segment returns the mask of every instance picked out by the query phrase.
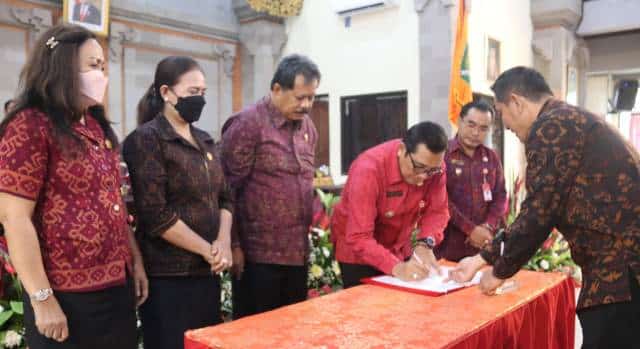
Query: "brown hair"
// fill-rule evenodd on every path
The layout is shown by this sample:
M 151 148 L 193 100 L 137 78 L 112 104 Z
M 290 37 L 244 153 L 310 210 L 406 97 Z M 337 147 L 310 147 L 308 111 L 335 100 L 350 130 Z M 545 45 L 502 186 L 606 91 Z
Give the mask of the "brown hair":
M 81 107 L 79 87 L 79 47 L 89 39 L 96 39 L 95 35 L 86 29 L 77 25 L 61 24 L 53 27 L 44 33 L 36 42 L 20 74 L 18 96 L 15 100 L 15 105 L 0 125 L 0 138 L 4 135 L 7 124 L 16 117 L 19 112 L 27 108 L 35 108 L 43 111 L 52 122 L 54 138 L 59 142 L 80 145 L 80 139 L 72 130 L 72 124 L 80 120 L 85 112 Z M 104 106 L 97 105 L 89 108 L 89 113 L 97 120 L 106 136 L 113 144 L 117 144 L 117 138 L 105 114 Z
M 139 102 L 137 110 L 138 111 L 137 120 L 139 126 L 155 118 L 164 109 L 164 102 L 159 90 L 161 86 L 166 85 L 170 87 L 176 85 L 181 77 L 185 74 L 193 70 L 198 70 L 203 72 L 201 67 L 193 58 L 185 56 L 169 56 L 160 61 L 157 65 L 153 82 L 145 94 Z

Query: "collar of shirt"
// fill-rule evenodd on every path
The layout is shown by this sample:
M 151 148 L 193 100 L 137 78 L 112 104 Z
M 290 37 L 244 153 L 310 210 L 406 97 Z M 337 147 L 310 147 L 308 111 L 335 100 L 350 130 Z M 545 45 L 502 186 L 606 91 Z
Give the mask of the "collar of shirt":
M 288 125 L 292 125 L 293 130 L 297 130 L 302 126 L 302 121 L 297 121 L 299 120 L 293 121 L 289 120 L 279 111 L 273 103 L 270 96 L 265 96 L 262 101 L 265 108 L 272 121 L 276 128 L 282 128 Z
M 385 156 L 385 160 L 386 178 L 388 184 L 396 184 L 404 181 L 400 170 L 398 156 L 398 151 L 400 147 L 401 141 L 396 139 L 396 144 L 392 147 L 392 151 L 387 153 Z
M 179 141 L 184 139 L 178 134 L 170 123 L 164 115 L 160 114 L 155 119 L 151 121 L 152 123 L 150 126 L 157 131 L 160 138 L 166 141 L 180 140 Z M 197 143 L 213 142 L 213 140 L 209 134 L 196 128 L 192 125 L 190 125 L 191 133 Z
M 539 127 L 539 124 L 546 118 L 552 114 L 553 110 L 558 108 L 565 104 L 565 103 L 552 97 L 547 100 L 543 105 L 538 114 L 536 119 L 533 123 L 529 131 L 526 141 L 524 142 L 525 146 L 529 143 L 529 140 L 531 140 L 533 135 Z
M 448 149 L 449 154 L 453 154 L 457 152 L 466 157 L 468 157 L 468 156 L 464 151 L 458 140 L 458 136 L 456 134 L 456 136 L 452 138 L 449 142 Z M 472 158 L 476 158 L 480 155 L 483 156 L 487 156 L 486 146 L 482 144 L 480 144 L 475 150 Z
M 102 137 L 96 134 L 95 134 L 94 130 L 98 129 L 101 130 L 100 126 L 98 125 L 96 120 L 92 119 L 94 118 L 86 114 L 85 119 L 85 124 L 79 121 L 75 122 L 72 127 L 73 130 L 82 135 L 86 137 L 92 141 L 96 143 L 100 143 L 102 141 Z
M 448 149 L 450 153 L 453 153 L 459 151 L 461 147 L 459 141 L 458 143 L 458 138 L 457 133 L 453 138 L 449 140 Z

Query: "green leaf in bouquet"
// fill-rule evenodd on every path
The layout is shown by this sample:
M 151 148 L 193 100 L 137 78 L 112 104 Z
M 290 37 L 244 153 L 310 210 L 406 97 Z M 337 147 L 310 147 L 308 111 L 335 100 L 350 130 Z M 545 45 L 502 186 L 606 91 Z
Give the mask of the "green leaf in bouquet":
M 13 280 L 13 285 L 12 285 L 17 294 L 17 296 L 21 299 L 22 299 L 22 295 L 23 289 L 19 279 L 17 276 L 12 276 Z
M 10 306 L 13 311 L 14 312 L 20 315 L 24 315 L 24 310 L 23 303 L 18 301 L 11 301 L 10 304 Z
M 14 314 L 15 313 L 11 310 L 7 310 L 1 313 L 0 314 L 0 329 Z

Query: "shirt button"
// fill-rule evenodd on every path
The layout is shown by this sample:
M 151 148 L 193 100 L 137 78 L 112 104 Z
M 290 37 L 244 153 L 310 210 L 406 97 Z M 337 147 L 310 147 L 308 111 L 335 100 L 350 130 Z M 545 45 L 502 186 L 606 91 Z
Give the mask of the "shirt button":
M 117 204 L 113 206 L 113 208 L 115 212 L 119 212 L 120 210 L 120 206 Z

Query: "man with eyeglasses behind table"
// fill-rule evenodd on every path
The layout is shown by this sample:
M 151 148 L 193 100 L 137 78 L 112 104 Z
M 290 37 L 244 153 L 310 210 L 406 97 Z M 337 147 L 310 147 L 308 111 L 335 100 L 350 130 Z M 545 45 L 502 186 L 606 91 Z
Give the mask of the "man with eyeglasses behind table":
M 347 182 L 343 190 L 341 201 L 336 205 L 332 218 L 331 233 L 345 288 L 359 285 L 361 279 L 382 274 L 392 275 L 402 280 L 413 281 L 424 279 L 431 273 L 441 273 L 432 249 L 443 240 L 443 232 L 449 219 L 446 184 L 446 172 L 444 158 L 448 141 L 443 127 L 431 122 L 422 122 L 410 128 L 403 140 L 395 139 L 371 148 L 359 155 L 350 168 Z M 417 241 L 414 249 L 411 242 L 414 233 Z
M 447 169 L 447 187 L 451 219 L 445 232 L 445 239 L 435 250 L 436 257 L 456 262 L 465 257 L 477 254 L 481 248 L 493 240 L 494 234 L 503 223 L 505 213 L 506 195 L 504 174 L 500 160 L 496 152 L 484 145 L 489 132 L 494 114 L 492 107 L 484 102 L 479 101 L 465 104 L 461 110 L 457 134 L 449 143 L 445 158 Z

